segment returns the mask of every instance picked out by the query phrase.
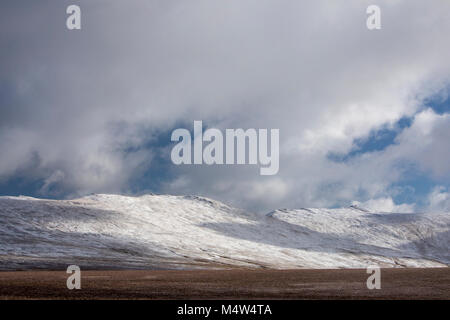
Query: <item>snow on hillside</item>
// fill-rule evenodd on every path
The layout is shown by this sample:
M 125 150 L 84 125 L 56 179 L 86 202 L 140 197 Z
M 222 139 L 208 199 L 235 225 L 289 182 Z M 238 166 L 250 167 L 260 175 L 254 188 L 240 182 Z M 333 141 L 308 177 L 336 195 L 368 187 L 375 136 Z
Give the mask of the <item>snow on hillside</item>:
M 246 212 L 206 198 L 189 196 L 147 195 L 139 197 L 131 197 L 115 195 L 94 195 L 74 200 L 43 200 L 26 197 L 0 197 L 0 269 L 5 270 L 29 268 L 61 268 L 73 264 L 86 268 L 216 268 L 237 266 L 246 267 L 290 268 L 364 268 L 370 265 L 378 265 L 382 267 L 431 267 L 448 266 L 450 262 L 450 214 L 413 214 L 371 213 L 359 208 L 279 210 L 263 215 Z

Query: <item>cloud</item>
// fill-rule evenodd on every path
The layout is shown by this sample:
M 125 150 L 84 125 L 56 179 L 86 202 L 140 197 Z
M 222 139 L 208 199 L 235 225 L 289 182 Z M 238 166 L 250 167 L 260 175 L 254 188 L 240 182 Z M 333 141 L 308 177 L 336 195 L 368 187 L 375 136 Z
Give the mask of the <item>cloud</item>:
M 58 170 L 53 173 L 47 178 L 45 179 L 44 184 L 41 188 L 40 191 L 42 194 L 51 194 L 51 190 L 50 192 L 51 187 L 60 182 L 63 180 L 64 180 L 65 175 L 63 174 L 65 173 L 60 170 Z
M 414 206 L 409 204 L 405 204 L 397 205 L 394 202 L 392 198 L 380 198 L 376 199 L 371 199 L 367 201 L 363 202 L 354 201 L 352 204 L 368 210 L 372 212 L 389 212 L 389 213 L 393 212 L 398 213 L 407 213 L 414 212 Z
M 449 163 L 450 155 L 450 148 L 447 148 L 450 135 L 450 114 L 439 115 L 430 109 L 426 109 L 415 116 L 413 125 L 402 133 L 398 138 L 398 142 L 400 146 L 397 151 L 398 156 L 404 157 L 416 162 L 422 170 L 428 171 L 434 179 L 446 179 L 450 178 L 450 167 Z
M 6 183 L 26 166 L 42 181 L 40 192 L 56 191 L 69 197 L 92 192 L 126 192 L 146 190 L 157 180 L 163 180 L 156 192 L 202 194 L 255 210 L 267 210 L 278 207 L 295 207 L 349 205 L 354 200 L 384 199 L 391 197 L 391 185 L 401 179 L 410 162 L 439 182 L 448 176 L 448 149 L 442 148 L 448 140 L 448 117 L 423 110 L 425 99 L 440 92 L 448 86 L 450 44 L 447 40 L 450 27 L 448 3 L 427 3 L 418 0 L 378 1 L 382 11 L 382 30 L 369 32 L 365 25 L 367 1 L 352 2 L 240 0 L 222 2 L 204 1 L 153 1 L 78 1 L 82 11 L 82 31 L 65 30 L 65 3 L 42 2 L 30 4 L 26 11 L 21 4 L 9 3 L 0 14 L 0 36 L 5 43 L 0 54 L 0 114 L 0 180 Z M 170 146 L 170 130 L 179 127 L 192 127 L 192 120 L 203 120 L 210 128 L 280 128 L 280 170 L 276 178 L 261 177 L 253 166 L 173 167 L 168 156 L 164 165 L 163 157 Z M 414 124 L 399 135 L 395 145 L 379 152 L 363 153 L 349 162 L 337 163 L 328 159 L 329 152 L 346 153 L 353 149 L 355 140 L 366 137 L 377 128 L 394 124 L 403 117 L 414 117 Z M 156 148 L 153 143 L 163 132 L 168 132 L 166 141 Z M 161 166 L 158 172 L 151 170 L 157 165 Z
M 429 211 L 442 212 L 450 212 L 450 194 L 445 187 L 441 186 L 438 186 L 433 189 L 433 191 L 429 194 L 428 199 L 428 206 L 427 210 Z

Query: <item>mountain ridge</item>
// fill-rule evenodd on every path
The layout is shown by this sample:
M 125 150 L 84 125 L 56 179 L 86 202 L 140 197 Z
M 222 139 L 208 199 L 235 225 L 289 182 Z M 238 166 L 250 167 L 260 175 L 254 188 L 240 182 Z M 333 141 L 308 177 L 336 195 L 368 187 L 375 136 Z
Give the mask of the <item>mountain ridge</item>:
M 54 200 L 25 197 L 0 197 L 0 218 L 3 222 L 0 228 L 0 270 L 62 268 L 73 263 L 85 268 L 162 269 L 222 268 L 239 267 L 285 269 L 308 268 L 364 268 L 370 265 L 378 265 L 382 267 L 441 267 L 450 265 L 450 214 L 446 213 L 392 213 L 370 212 L 362 208 L 353 207 L 332 209 L 317 208 L 281 209 L 262 215 L 235 208 L 216 200 L 198 196 L 144 195 L 138 197 L 104 194 L 95 194 L 72 200 Z

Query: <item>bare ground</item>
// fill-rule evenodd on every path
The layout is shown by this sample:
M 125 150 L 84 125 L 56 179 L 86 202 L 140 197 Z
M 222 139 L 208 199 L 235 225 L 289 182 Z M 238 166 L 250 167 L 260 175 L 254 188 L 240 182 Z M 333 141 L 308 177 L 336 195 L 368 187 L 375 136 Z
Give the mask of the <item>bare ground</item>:
M 68 290 L 66 286 L 67 274 L 63 271 L 34 271 L 0 272 L 0 299 L 446 299 L 450 299 L 450 268 L 410 269 L 381 269 L 381 290 L 370 290 L 365 286 L 368 275 L 365 269 L 309 270 L 249 270 L 245 269 L 219 270 L 165 271 L 160 270 L 138 271 L 82 271 L 81 290 Z

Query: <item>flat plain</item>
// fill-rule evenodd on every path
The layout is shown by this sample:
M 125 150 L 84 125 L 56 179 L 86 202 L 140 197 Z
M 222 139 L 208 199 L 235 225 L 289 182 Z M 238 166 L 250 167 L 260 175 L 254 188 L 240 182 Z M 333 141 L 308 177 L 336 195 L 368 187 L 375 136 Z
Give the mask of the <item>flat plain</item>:
M 446 299 L 450 299 L 450 268 L 391 268 L 381 270 L 381 290 L 369 290 L 365 284 L 369 276 L 364 269 L 309 269 L 287 270 L 252 269 L 208 270 L 129 270 L 121 271 L 95 270 L 81 272 L 81 290 L 68 290 L 66 284 L 68 274 L 64 271 L 26 271 L 0 272 L 0 299 Z

